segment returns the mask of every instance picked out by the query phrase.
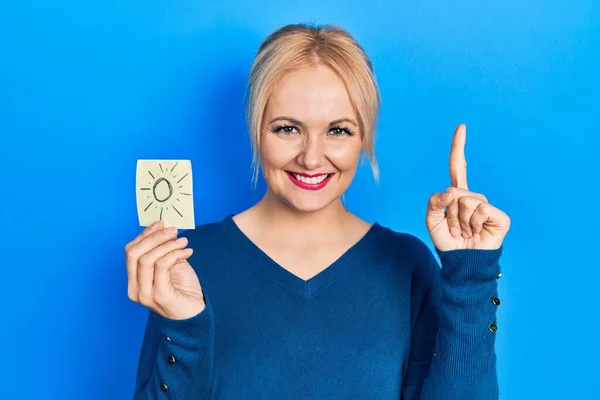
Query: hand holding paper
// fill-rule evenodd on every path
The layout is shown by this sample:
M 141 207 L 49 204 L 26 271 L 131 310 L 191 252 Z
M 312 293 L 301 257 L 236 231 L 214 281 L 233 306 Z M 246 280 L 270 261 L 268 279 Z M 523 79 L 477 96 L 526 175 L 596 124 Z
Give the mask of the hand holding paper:
M 138 160 L 136 175 L 136 198 L 140 225 L 149 226 L 125 246 L 128 281 L 128 295 L 131 300 L 139 303 L 167 318 L 179 320 L 187 319 L 201 312 L 205 307 L 204 297 L 198 277 L 188 261 L 194 250 L 187 247 L 188 241 L 186 236 L 178 238 L 178 229 L 194 229 L 191 162 L 187 160 Z

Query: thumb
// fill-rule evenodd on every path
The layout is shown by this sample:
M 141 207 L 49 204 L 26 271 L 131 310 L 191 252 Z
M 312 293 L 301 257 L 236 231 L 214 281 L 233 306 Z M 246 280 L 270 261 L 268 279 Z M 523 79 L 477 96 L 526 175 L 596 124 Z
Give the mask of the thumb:
M 436 193 L 430 197 L 427 209 L 426 220 L 426 226 L 429 228 L 436 226 L 440 223 L 446 218 L 445 209 L 447 207 L 452 203 L 453 199 L 453 193 L 445 192 L 443 193 Z

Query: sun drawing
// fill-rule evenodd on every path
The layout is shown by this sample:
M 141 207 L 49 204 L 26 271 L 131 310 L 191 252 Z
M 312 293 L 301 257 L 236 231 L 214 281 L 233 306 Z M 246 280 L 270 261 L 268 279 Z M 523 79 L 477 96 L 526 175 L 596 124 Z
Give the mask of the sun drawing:
M 191 196 L 191 194 L 185 191 L 184 186 L 190 187 L 186 184 L 185 180 L 190 178 L 189 172 L 185 172 L 182 176 L 178 176 L 177 168 L 180 162 L 175 163 L 170 167 L 164 166 L 160 161 L 157 166 L 159 170 L 147 170 L 148 183 L 147 186 L 140 187 L 140 191 L 144 191 L 146 204 L 143 210 L 145 212 L 151 211 L 154 215 L 158 214 L 159 219 L 163 220 L 163 213 L 173 212 L 177 213 L 179 217 L 184 218 L 183 211 L 183 207 L 178 207 L 178 202 L 181 202 L 183 196 Z

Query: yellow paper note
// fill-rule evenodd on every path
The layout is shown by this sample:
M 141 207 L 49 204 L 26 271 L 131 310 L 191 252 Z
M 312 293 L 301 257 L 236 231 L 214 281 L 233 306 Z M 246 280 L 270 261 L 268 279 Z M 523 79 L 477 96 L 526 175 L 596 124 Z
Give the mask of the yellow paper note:
M 195 229 L 194 219 L 192 175 L 191 160 L 138 160 L 136 172 L 136 197 L 139 222 L 141 226 L 148 226 L 159 220 L 163 220 L 165 226 L 175 226 L 179 229 Z

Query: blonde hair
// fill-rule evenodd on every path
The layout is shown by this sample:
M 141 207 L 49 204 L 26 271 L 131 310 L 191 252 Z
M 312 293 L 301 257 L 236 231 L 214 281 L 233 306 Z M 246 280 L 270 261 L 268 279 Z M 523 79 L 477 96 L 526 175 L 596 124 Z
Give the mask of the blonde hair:
M 250 72 L 248 84 L 246 110 L 246 118 L 250 134 L 253 151 L 252 165 L 254 169 L 253 182 L 257 180 L 260 161 L 260 136 L 266 105 L 275 85 L 286 72 L 300 67 L 322 65 L 328 66 L 339 75 L 345 85 L 352 103 L 356 111 L 364 149 L 369 159 L 375 180 L 379 178 L 379 171 L 374 151 L 375 128 L 381 100 L 378 86 L 374 76 L 372 64 L 362 47 L 358 43 L 346 30 L 330 24 L 318 26 L 306 24 L 291 24 L 282 27 L 270 34 L 260 45 Z

